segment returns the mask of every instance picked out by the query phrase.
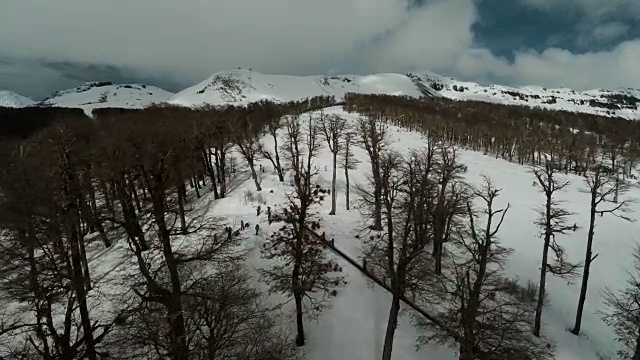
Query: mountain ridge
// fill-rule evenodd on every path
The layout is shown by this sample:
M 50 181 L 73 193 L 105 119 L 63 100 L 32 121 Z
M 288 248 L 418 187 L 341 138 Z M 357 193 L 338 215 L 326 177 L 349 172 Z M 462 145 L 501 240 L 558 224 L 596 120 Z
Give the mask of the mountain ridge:
M 261 100 L 281 101 L 302 100 L 310 96 L 331 95 L 339 98 L 350 92 L 354 93 L 400 95 L 416 97 L 440 97 L 462 101 L 480 101 L 508 105 L 515 105 L 590 114 L 611 117 L 620 117 L 632 120 L 640 120 L 640 89 L 624 88 L 615 90 L 601 89 L 578 91 L 566 88 L 547 88 L 535 86 L 512 87 L 500 85 L 483 86 L 477 83 L 460 80 L 427 72 L 401 74 L 385 73 L 365 75 L 302 76 L 284 75 L 270 75 L 243 69 L 215 73 L 203 81 L 175 94 L 168 102 L 175 105 L 190 106 L 235 104 L 240 105 Z
M 338 100 L 348 93 L 397 95 L 414 97 L 443 98 L 459 101 L 479 101 L 498 104 L 519 106 L 623 118 L 631 120 L 640 120 L 640 88 L 599 89 L 577 91 L 566 88 L 548 88 L 537 86 L 512 87 L 501 85 L 483 85 L 425 71 L 418 73 L 383 73 L 364 75 L 310 75 L 302 76 L 279 74 L 267 74 L 240 68 L 215 73 L 204 80 L 174 94 L 156 86 L 141 84 L 117 84 L 110 82 L 89 82 L 73 88 L 55 92 L 40 102 L 16 101 L 17 106 L 68 107 L 82 108 L 89 116 L 94 108 L 143 108 L 155 103 L 167 103 L 175 105 L 193 107 L 205 105 L 242 105 L 263 100 L 278 102 L 297 101 L 316 96 L 335 96 Z M 0 107 L 3 100 L 0 95 Z

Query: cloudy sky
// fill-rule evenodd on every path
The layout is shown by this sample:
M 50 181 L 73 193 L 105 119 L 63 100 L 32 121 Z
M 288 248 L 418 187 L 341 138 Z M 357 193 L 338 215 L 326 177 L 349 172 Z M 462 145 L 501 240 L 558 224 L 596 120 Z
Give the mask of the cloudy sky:
M 143 82 L 176 91 L 202 80 L 214 72 L 240 67 L 249 67 L 264 73 L 309 74 L 396 72 L 427 70 L 468 80 L 515 85 L 537 85 L 551 87 L 593 88 L 640 87 L 640 0 L 178 0 L 2 0 L 0 7 L 0 89 L 9 89 L 37 99 L 55 90 L 72 87 L 86 81 Z

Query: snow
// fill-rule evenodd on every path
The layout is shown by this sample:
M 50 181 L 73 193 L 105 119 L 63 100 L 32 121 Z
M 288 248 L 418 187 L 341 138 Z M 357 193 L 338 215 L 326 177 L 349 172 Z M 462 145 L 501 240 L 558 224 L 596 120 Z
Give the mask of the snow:
M 557 345 L 556 360 L 599 360 L 600 355 L 614 359 L 617 347 L 612 330 L 603 323 L 596 311 L 603 308 L 602 290 L 607 286 L 615 290 L 624 285 L 627 276 L 626 269 L 632 265 L 631 251 L 640 226 L 614 217 L 597 218 L 594 252 L 601 254 L 593 265 L 583 322 L 583 335 L 576 337 L 567 331 L 573 324 L 579 291 L 579 281 L 571 285 L 550 275 L 547 286 L 549 301 L 543 312 L 543 337 Z M 331 253 L 343 268 L 347 285 L 340 289 L 330 308 L 324 310 L 316 321 L 306 319 L 307 343 L 304 349 L 308 360 L 345 359 L 374 359 L 380 357 L 390 302 L 390 295 L 372 283 L 345 261 Z M 531 280 L 537 284 L 542 243 L 535 225 L 536 209 L 544 200 L 537 187 L 531 186 L 534 178 L 529 168 L 472 151 L 460 150 L 461 161 L 469 167 L 465 179 L 472 184 L 480 185 L 481 175 L 489 175 L 502 192 L 497 205 L 502 206 L 508 202 L 513 205 L 498 236 L 504 245 L 515 249 L 505 267 L 507 273 L 524 281 Z M 260 256 L 259 247 L 276 225 L 269 228 L 264 215 L 267 205 L 274 207 L 283 202 L 285 193 L 291 189 L 287 182 L 280 183 L 269 162 L 262 160 L 267 172 L 259 174 L 264 191 L 257 193 L 252 179 L 242 178 L 235 189 L 224 199 L 212 201 L 212 193 L 194 201 L 191 206 L 205 212 L 207 217 L 225 217 L 228 223 L 235 227 L 242 221 L 250 223 L 245 246 L 252 252 L 247 265 L 256 271 L 270 264 Z M 334 238 L 336 247 L 355 259 L 360 259 L 362 252 L 360 240 L 354 237 L 362 222 L 358 210 L 344 211 L 344 173 L 338 168 L 338 211 L 336 216 L 329 216 L 330 202 L 326 201 L 319 210 L 323 220 L 322 224 L 328 238 Z M 581 192 L 584 187 L 581 177 L 569 175 L 564 177 L 572 183 L 562 196 L 568 209 L 576 214 L 571 220 L 584 227 L 558 240 L 566 247 L 571 260 L 578 261 L 584 257 L 588 216 L 588 195 Z M 454 349 L 432 344 L 426 345 L 416 351 L 415 344 L 420 332 L 411 325 L 410 314 L 404 310 L 401 316 L 395 338 L 393 360 L 411 360 L 426 359 L 453 360 L 457 358 Z M 123 240 L 107 250 L 93 249 L 89 251 L 92 277 L 105 283 L 135 271 L 135 263 Z M 392 148 L 405 153 L 424 145 L 422 135 L 391 126 Z M 331 178 L 331 157 L 326 147 L 315 162 L 321 171 L 315 181 L 329 187 Z M 354 148 L 356 157 L 363 161 L 356 170 L 350 172 L 352 186 L 364 183 L 369 170 L 367 156 L 362 149 Z M 346 113 L 338 106 L 325 110 L 354 121 L 358 115 Z M 282 308 L 284 321 L 294 324 L 292 303 Z M 111 287 L 98 287 L 103 298 L 122 295 Z M 176 239 L 177 246 L 188 246 L 189 239 Z M 263 209 L 263 217 L 256 217 L 256 208 L 260 204 Z M 253 235 L 254 223 L 260 224 L 259 235 Z M 267 137 L 262 140 L 266 146 L 273 146 L 271 138 Z M 640 194 L 634 187 L 629 196 L 637 198 Z M 640 205 L 634 203 L 633 211 L 640 211 Z M 266 285 L 258 281 L 256 285 L 265 290 Z M 352 188 L 352 200 L 357 196 Z
M 37 104 L 41 106 L 48 106 L 78 108 L 83 109 L 87 115 L 91 116 L 91 110 L 98 108 L 143 108 L 155 103 L 163 103 L 173 94 L 158 87 L 141 84 L 114 84 L 107 82 L 97 83 L 88 83 L 75 88 L 56 92 L 49 97 Z
M 337 76 L 309 76 L 269 75 L 243 69 L 216 73 L 204 81 L 178 93 L 170 99 L 169 103 L 186 106 L 201 106 L 206 104 L 219 105 L 228 104 L 241 105 L 262 100 L 269 100 L 277 102 L 284 102 L 303 99 L 316 96 L 334 96 L 339 99 L 347 93 L 407 95 L 418 97 L 422 95 L 408 77 L 398 74 L 380 74 L 364 76 L 345 75 Z
M 17 108 L 27 107 L 36 103 L 31 99 L 11 91 L 5 90 L 0 90 L 0 107 L 4 107 Z
M 604 324 L 597 312 L 603 305 L 602 292 L 606 285 L 614 291 L 623 286 L 632 263 L 632 250 L 640 225 L 611 216 L 597 219 L 594 252 L 601 254 L 593 264 L 583 322 L 583 335 L 576 337 L 567 331 L 573 324 L 579 291 L 579 280 L 571 285 L 550 275 L 547 286 L 549 301 L 543 312 L 543 337 L 557 344 L 557 360 L 599 360 L 600 355 L 614 360 L 617 347 L 612 330 Z M 335 258 L 343 268 L 348 284 L 340 289 L 330 308 L 324 310 L 316 321 L 305 320 L 308 342 L 304 349 L 308 360 L 376 359 L 380 357 L 390 302 L 390 295 L 369 281 L 343 259 Z M 480 185 L 481 175 L 489 175 L 502 192 L 497 205 L 512 204 L 499 236 L 503 244 L 515 250 L 505 267 L 507 273 L 524 281 L 531 280 L 537 284 L 542 243 L 535 225 L 536 210 L 544 198 L 532 184 L 534 178 L 529 168 L 472 151 L 460 150 L 461 161 L 469 168 L 465 179 L 472 184 Z M 255 208 L 260 203 L 265 213 L 267 204 L 273 207 L 284 201 L 284 194 L 291 189 L 286 183 L 280 183 L 269 162 L 261 160 L 267 171 L 260 174 L 263 190 L 259 196 L 251 179 L 243 179 L 225 199 L 214 201 L 210 192 L 190 205 L 206 214 L 206 218 L 223 217 L 236 227 L 242 221 L 251 223 L 245 245 L 251 252 L 248 265 L 255 270 L 268 266 L 268 262 L 260 257 L 258 248 L 271 231 L 264 217 L 257 217 Z M 113 286 L 101 286 L 135 271 L 135 262 L 122 238 L 112 248 L 105 250 L 98 245 L 88 250 L 92 277 L 98 284 L 95 296 L 120 302 L 123 295 Z M 329 216 L 330 201 L 326 201 L 320 210 L 327 238 L 334 238 L 336 247 L 357 260 L 362 256 L 361 242 L 355 237 L 362 219 L 356 210 L 344 211 L 344 172 L 338 168 L 338 212 L 336 216 Z M 311 84 L 320 77 L 264 76 L 253 73 L 251 90 L 242 92 L 246 97 L 226 94 L 240 103 L 271 97 L 282 101 L 291 100 L 295 96 L 312 96 Z M 588 195 L 580 191 L 585 187 L 580 176 L 562 176 L 572 183 L 562 196 L 569 210 L 575 212 L 574 220 L 582 228 L 557 240 L 565 246 L 572 261 L 580 261 L 584 256 L 588 215 Z M 393 360 L 410 360 L 427 359 L 450 360 L 456 359 L 455 349 L 431 344 L 415 349 L 416 338 L 421 333 L 412 326 L 409 313 L 403 312 L 396 332 L 393 354 Z M 396 91 L 411 95 L 410 84 L 399 75 L 388 74 L 363 77 L 350 77 L 351 83 L 336 81 L 324 88 L 340 94 L 340 86 L 351 89 L 357 86 L 368 91 L 380 91 L 393 83 Z M 171 101 L 175 103 L 223 102 L 231 101 L 212 86 L 207 88 L 208 81 L 175 96 Z M 424 145 L 423 135 L 391 126 L 392 148 L 405 153 Z M 354 147 L 355 156 L 363 161 L 357 170 L 350 171 L 351 186 L 364 183 L 370 169 L 365 151 Z M 321 170 L 316 182 L 329 186 L 331 178 L 331 157 L 326 147 L 315 163 Z M 94 92 L 90 89 L 83 93 L 62 95 L 67 104 L 90 98 L 86 92 Z M 355 121 L 357 114 L 348 114 L 337 106 L 324 111 Z M 284 319 L 293 324 L 293 312 L 290 304 L 283 308 Z M 179 237 L 176 241 L 177 246 L 188 246 L 193 239 Z M 631 198 L 640 198 L 640 190 L 634 187 L 630 193 Z M 257 222 L 261 229 L 258 235 L 253 235 L 253 226 Z M 286 88 L 274 85 L 276 79 L 287 84 Z M 274 146 L 268 137 L 262 140 L 266 146 Z M 640 203 L 631 205 L 636 214 L 640 210 Z M 197 94 L 197 89 L 206 89 L 202 94 Z M 254 201 L 250 201 L 248 194 L 254 194 Z M 352 201 L 357 196 L 352 188 Z M 257 286 L 264 288 L 264 284 L 258 282 Z
M 215 73 L 204 81 L 186 89 L 171 97 L 169 103 L 185 106 L 220 105 L 230 104 L 241 105 L 262 100 L 281 102 L 306 99 L 310 97 L 333 95 L 339 100 L 347 93 L 401 95 L 415 97 L 440 97 L 463 101 L 478 101 L 510 105 L 515 105 L 624 118 L 635 120 L 640 119 L 640 89 L 620 89 L 616 91 L 602 90 L 592 90 L 580 92 L 565 88 L 549 89 L 533 86 L 527 86 L 519 88 L 496 85 L 483 86 L 477 83 L 461 81 L 427 72 L 412 74 L 391 74 L 312 76 L 270 75 L 244 69 Z M 618 104 L 608 97 L 613 95 L 622 95 L 634 98 L 635 104 Z
M 556 360 L 599 360 L 600 355 L 616 359 L 617 344 L 611 329 L 604 324 L 597 311 L 603 309 L 602 290 L 607 286 L 614 290 L 623 286 L 627 276 L 626 270 L 632 265 L 631 251 L 640 226 L 615 217 L 597 218 L 594 252 L 600 254 L 593 266 L 589 286 L 581 336 L 577 338 L 568 331 L 573 325 L 580 287 L 579 278 L 571 285 L 550 275 L 547 286 L 549 301 L 543 312 L 543 337 L 557 345 Z M 354 268 L 339 260 L 345 271 L 348 285 L 340 291 L 331 308 L 324 311 L 318 322 L 308 322 L 308 358 L 313 360 L 328 359 L 370 359 L 379 358 L 391 297 L 381 289 L 375 288 Z M 505 266 L 506 273 L 523 281 L 530 280 L 537 284 L 542 244 L 539 233 L 533 222 L 537 215 L 536 210 L 544 198 L 532 184 L 534 178 L 529 168 L 472 151 L 460 150 L 461 160 L 469 168 L 465 179 L 472 184 L 480 185 L 482 175 L 489 175 L 502 192 L 497 205 L 512 204 L 499 236 L 503 244 L 516 250 Z M 338 174 L 338 215 L 329 217 L 330 202 L 323 203 L 323 229 L 329 238 L 334 238 L 336 247 L 358 260 L 362 253 L 361 242 L 354 237 L 361 225 L 361 218 L 356 210 L 344 211 L 344 176 L 340 168 Z M 583 179 L 577 176 L 567 175 L 563 179 L 571 181 L 568 190 L 561 195 L 568 209 L 576 214 L 571 220 L 583 227 L 575 232 L 558 239 L 567 249 L 570 260 L 577 261 L 583 260 L 588 220 L 588 195 L 581 192 L 584 188 Z M 415 341 L 419 333 L 411 324 L 409 315 L 404 313 L 396 334 L 393 359 L 401 360 L 428 359 L 456 359 L 455 350 L 435 345 L 428 345 L 415 352 Z M 421 147 L 425 140 L 420 134 L 408 132 L 400 128 L 391 127 L 395 149 L 404 152 Z M 267 174 L 262 177 L 263 192 L 268 204 L 278 204 L 286 187 L 278 182 L 275 174 Z M 363 150 L 355 148 L 356 157 L 363 160 L 358 169 L 350 173 L 352 186 L 365 181 L 369 170 L 367 157 Z M 331 176 L 331 155 L 326 149 L 316 162 L 321 171 L 317 181 L 329 187 Z M 353 120 L 356 115 L 346 113 L 336 107 L 326 111 Z M 255 191 L 252 181 L 248 181 L 237 191 Z M 245 221 L 256 221 L 255 212 L 242 215 Z M 634 199 L 640 196 L 640 191 L 634 187 L 630 194 Z M 632 204 L 634 212 L 640 211 L 640 205 Z M 227 209 L 219 207 L 220 215 L 225 214 Z M 270 170 L 269 162 L 262 162 Z M 265 138 L 265 144 L 270 144 L 270 140 Z M 268 194 L 272 188 L 276 194 Z M 328 171 L 323 171 L 326 164 Z

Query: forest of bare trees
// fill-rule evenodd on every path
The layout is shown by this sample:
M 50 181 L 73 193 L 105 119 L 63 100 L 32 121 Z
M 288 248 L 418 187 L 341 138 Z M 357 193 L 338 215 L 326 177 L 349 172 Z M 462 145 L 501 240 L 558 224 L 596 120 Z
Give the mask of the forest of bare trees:
M 192 109 L 160 105 L 136 111 L 98 110 L 93 121 L 66 113 L 48 122 L 38 121 L 29 137 L 24 130 L 0 142 L 0 306 L 0 359 L 224 359 L 283 360 L 298 358 L 306 342 L 304 317 L 318 315 L 347 283 L 340 265 L 329 253 L 319 205 L 330 201 L 329 216 L 356 208 L 366 224 L 361 229 L 364 271 L 385 283 L 391 296 L 381 360 L 391 360 L 400 312 L 408 299 L 424 313 L 412 316 L 419 333 L 418 346 L 433 342 L 455 347 L 460 360 L 491 359 L 553 359 L 555 340 L 546 338 L 542 324 L 548 274 L 582 281 L 572 333 L 580 335 L 590 273 L 598 255 L 593 253 L 598 217 L 612 215 L 631 221 L 628 181 L 640 156 L 640 126 L 623 120 L 472 102 L 352 94 L 345 96 L 344 109 L 358 114 L 354 121 L 318 110 L 336 104 L 334 98 L 322 97 L 279 105 L 263 102 L 240 107 L 207 107 Z M 531 179 L 540 192 L 536 234 L 530 237 L 541 244 L 539 283 L 520 283 L 502 270 L 512 251 L 500 242 L 500 229 L 513 210 L 489 177 L 476 187 L 464 181 L 467 168 L 458 155 L 465 148 L 533 168 Z M 238 181 L 250 180 L 256 192 L 263 192 L 261 161 L 268 161 L 279 182 L 291 186 L 284 203 L 265 214 L 277 229 L 263 239 L 261 255 L 272 264 L 259 270 L 270 291 L 294 303 L 295 338 L 284 332 L 274 314 L 277 309 L 255 285 L 242 244 L 247 236 L 244 224 L 238 229 L 227 226 L 226 219 L 207 218 L 195 202 L 210 192 L 214 202 L 226 198 Z M 609 322 L 625 346 L 625 357 L 640 358 L 640 318 L 628 314 L 638 311 L 636 274 L 625 291 L 607 293 Z M 582 176 L 584 193 L 589 196 L 589 223 L 576 224 L 558 196 L 570 184 L 565 176 L 570 173 Z M 106 253 L 118 247 L 126 250 L 127 271 L 119 276 L 93 277 L 89 251 L 97 247 Z M 403 153 L 394 150 L 389 127 L 399 126 L 425 135 L 423 147 Z M 562 235 L 587 227 L 584 259 L 569 259 L 564 250 Z M 326 148 L 332 161 L 329 190 L 317 183 L 317 157 Z M 357 168 L 368 175 L 365 183 L 349 184 L 349 173 Z M 344 204 L 338 196 L 338 167 L 342 168 L 346 182 Z M 366 153 L 366 160 L 354 157 L 355 147 Z M 357 190 L 350 199 L 350 186 Z

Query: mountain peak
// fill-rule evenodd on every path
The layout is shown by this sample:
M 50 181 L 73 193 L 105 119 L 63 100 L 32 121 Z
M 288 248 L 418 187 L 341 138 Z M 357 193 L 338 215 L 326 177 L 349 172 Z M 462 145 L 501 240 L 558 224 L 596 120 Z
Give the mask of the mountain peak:
M 173 94 L 167 91 L 157 87 L 143 84 L 116 84 L 112 82 L 104 81 L 99 82 L 88 82 L 70 89 L 55 92 L 37 104 L 40 106 L 49 106 L 62 107 L 81 108 L 89 115 L 91 115 L 91 111 L 96 108 L 142 108 L 155 103 L 165 102 Z
M 0 90 L 0 107 L 9 107 L 16 108 L 27 107 L 35 104 L 35 101 L 29 98 L 8 90 Z

